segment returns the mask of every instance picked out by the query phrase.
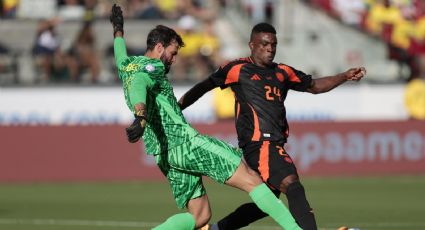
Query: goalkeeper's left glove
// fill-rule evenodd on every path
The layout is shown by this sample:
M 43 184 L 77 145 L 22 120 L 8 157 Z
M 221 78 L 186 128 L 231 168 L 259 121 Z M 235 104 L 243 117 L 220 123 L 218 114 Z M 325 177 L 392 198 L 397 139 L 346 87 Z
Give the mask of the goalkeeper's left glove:
M 128 139 L 128 140 L 130 143 L 134 143 L 138 141 L 143 135 L 145 129 L 146 123 L 146 117 L 143 115 L 135 115 L 135 119 L 133 123 L 128 127 L 126 128 L 126 132 Z
M 123 29 L 124 25 L 124 20 L 122 11 L 120 6 L 119 6 L 115 4 L 112 7 L 110 18 L 110 21 L 112 24 L 114 32 L 114 36 L 117 32 L 121 32 L 123 35 L 124 33 Z

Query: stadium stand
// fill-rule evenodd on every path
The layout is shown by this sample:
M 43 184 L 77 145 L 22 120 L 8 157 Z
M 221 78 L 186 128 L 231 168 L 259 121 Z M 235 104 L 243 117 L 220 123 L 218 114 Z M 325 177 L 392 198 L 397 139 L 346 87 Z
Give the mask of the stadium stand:
M 203 78 L 221 63 L 248 54 L 245 45 L 248 40 L 247 30 L 257 21 L 269 21 L 274 23 L 279 31 L 279 50 L 276 59 L 305 70 L 313 74 L 321 75 L 340 71 L 354 65 L 365 65 L 368 69 L 368 81 L 381 83 L 402 82 L 424 75 L 425 69 L 424 41 L 425 36 L 421 28 L 425 26 L 424 4 L 417 0 L 399 1 L 386 10 L 383 1 L 354 1 L 322 0 L 298 1 L 284 0 L 279 2 L 266 0 L 251 1 L 175 0 L 134 0 L 117 2 L 123 6 L 127 18 L 126 35 L 130 54 L 142 54 L 144 50 L 143 40 L 150 28 L 157 24 L 165 24 L 180 30 L 185 37 L 187 29 L 191 26 L 192 39 L 186 38 L 188 45 L 182 52 L 175 69 L 169 76 L 176 83 L 185 83 L 197 81 Z M 30 85 L 40 83 L 75 83 L 108 85 L 118 83 L 112 63 L 113 57 L 109 23 L 107 19 L 112 2 L 105 0 L 48 0 L 38 1 L 23 0 L 19 1 L 2 1 L 0 32 L 7 35 L 0 38 L 0 42 L 6 52 L 2 52 L 2 85 Z M 44 65 L 33 51 L 37 43 L 37 29 L 41 20 L 56 21 L 57 49 L 61 51 L 55 60 L 60 67 L 52 72 L 55 76 L 49 78 L 49 69 L 58 65 Z M 91 55 L 100 63 L 75 64 L 75 47 L 79 30 L 88 22 L 92 31 L 90 50 Z M 194 19 L 188 23 L 187 17 Z M 312 55 L 298 55 L 302 53 Z

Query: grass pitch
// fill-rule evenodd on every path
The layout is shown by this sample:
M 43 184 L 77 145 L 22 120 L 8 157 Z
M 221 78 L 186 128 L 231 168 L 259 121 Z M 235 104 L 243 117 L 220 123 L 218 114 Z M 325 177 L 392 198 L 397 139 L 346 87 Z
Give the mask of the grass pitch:
M 150 229 L 157 224 L 165 220 L 169 216 L 178 212 L 171 194 L 171 190 L 165 182 L 112 182 L 110 183 L 50 183 L 28 184 L 0 184 L 0 229 L 9 230 L 102 230 Z M 303 182 L 305 186 L 310 203 L 315 210 L 316 216 L 320 229 L 335 229 L 340 226 L 356 227 L 363 230 L 370 229 L 384 230 L 408 229 L 412 230 L 425 229 L 425 176 L 399 176 L 395 177 L 378 177 L 368 178 L 364 177 L 324 178 L 304 178 Z M 213 211 L 212 222 L 216 221 L 233 210 L 239 205 L 250 200 L 248 195 L 235 189 L 222 186 L 207 180 L 206 185 Z M 278 229 L 269 217 L 251 225 L 248 229 Z

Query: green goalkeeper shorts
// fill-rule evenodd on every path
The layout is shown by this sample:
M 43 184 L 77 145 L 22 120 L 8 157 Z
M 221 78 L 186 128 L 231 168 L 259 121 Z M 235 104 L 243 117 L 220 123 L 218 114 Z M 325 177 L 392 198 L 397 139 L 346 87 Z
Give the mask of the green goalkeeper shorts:
M 220 183 L 225 183 L 234 173 L 238 167 L 241 161 L 242 153 L 238 150 L 224 142 L 208 136 L 202 135 L 198 135 L 188 141 L 168 151 L 168 156 L 165 154 L 155 156 L 158 166 L 167 178 L 170 184 L 178 207 L 182 208 L 186 207 L 188 201 L 206 194 L 202 181 L 202 176 L 207 176 Z

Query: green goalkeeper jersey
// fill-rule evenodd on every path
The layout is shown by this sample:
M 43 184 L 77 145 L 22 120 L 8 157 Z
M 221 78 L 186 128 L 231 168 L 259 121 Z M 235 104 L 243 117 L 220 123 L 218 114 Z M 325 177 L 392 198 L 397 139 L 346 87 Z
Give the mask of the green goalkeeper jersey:
M 147 110 L 147 125 L 143 137 L 147 154 L 151 154 L 155 155 L 163 153 L 187 141 L 199 133 L 187 123 L 178 104 L 171 85 L 165 74 L 165 68 L 162 62 L 158 59 L 153 59 L 143 56 L 127 56 L 125 42 L 123 38 L 118 37 L 114 39 L 114 48 L 116 64 L 118 68 L 119 77 L 123 83 L 124 95 L 128 107 L 134 114 L 134 105 L 140 103 L 145 103 Z

